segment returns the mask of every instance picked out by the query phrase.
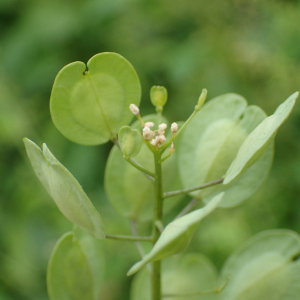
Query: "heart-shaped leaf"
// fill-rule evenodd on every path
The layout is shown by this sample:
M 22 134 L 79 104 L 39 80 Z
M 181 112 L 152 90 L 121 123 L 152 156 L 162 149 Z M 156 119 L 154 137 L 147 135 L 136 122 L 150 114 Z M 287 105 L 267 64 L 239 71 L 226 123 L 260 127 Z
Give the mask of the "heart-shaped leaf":
M 126 161 L 118 148 L 115 145 L 112 149 L 107 162 L 105 173 L 105 188 L 107 196 L 114 207 L 119 213 L 128 218 L 140 221 L 146 221 L 152 218 L 153 212 L 153 200 L 155 196 L 154 191 L 153 182 L 148 179 L 143 173 L 135 168 Z M 176 152 L 162 164 L 163 180 L 163 186 L 165 191 L 171 191 L 180 188 L 181 185 L 177 169 L 176 156 Z M 135 159 L 139 164 L 149 171 L 154 172 L 154 159 L 152 153 L 144 143 Z M 164 212 L 168 211 L 178 203 L 182 196 L 166 199 L 164 205 Z M 154 122 L 155 126 L 154 128 L 158 128 L 157 115 L 150 115 L 143 118 L 144 122 Z M 140 130 L 142 125 L 137 121 L 130 127 Z M 165 119 L 161 120 L 166 123 L 168 122 Z
M 199 293 L 212 290 L 217 286 L 217 272 L 215 266 L 204 256 L 198 253 L 190 253 L 188 254 L 180 255 L 163 260 L 162 265 L 162 294 L 165 295 L 181 295 L 181 297 L 172 297 L 170 296 L 165 299 L 174 300 L 180 299 L 201 300 L 215 300 L 218 295 L 214 294 L 193 296 L 184 297 L 183 295 L 186 294 Z M 146 268 L 135 276 L 134 276 L 131 288 L 130 299 L 133 300 L 151 300 L 151 285 L 150 274 Z
M 134 104 L 138 106 L 140 102 L 141 90 L 139 79 L 132 65 L 124 58 L 120 55 L 115 53 L 101 53 L 94 56 L 88 61 L 87 66 L 81 62 L 75 62 L 67 65 L 58 73 L 53 86 L 50 102 L 50 108 L 52 119 L 55 125 L 60 131 L 64 135 L 70 140 L 80 144 L 91 145 L 101 144 L 115 138 L 120 128 L 125 125 L 129 124 L 133 116 L 129 109 L 129 104 Z
M 105 235 L 104 226 L 101 218 L 93 205 L 77 181 L 72 175 L 53 155 L 47 147 L 46 144 L 43 144 L 43 153 L 41 150 L 35 143 L 25 138 L 24 141 L 27 153 L 33 168 L 38 178 L 65 217 L 75 224 L 83 228 L 97 238 L 104 239 Z
M 298 234 L 289 230 L 270 230 L 257 235 L 243 245 L 228 259 L 223 268 L 220 279 L 221 281 L 230 276 L 231 278 L 228 285 L 220 295 L 220 300 L 259 300 L 274 299 L 295 300 L 299 299 L 300 291 L 300 263 L 298 258 L 300 253 L 300 238 Z
M 156 243 L 152 249 L 142 260 L 138 262 L 128 271 L 127 275 L 129 276 L 137 272 L 147 264 L 152 261 L 160 260 L 164 258 L 180 252 L 185 250 L 188 246 L 200 222 L 203 218 L 209 214 L 217 207 L 223 196 L 224 192 L 218 195 L 202 208 L 194 211 L 168 224 L 164 230 Z
M 283 103 L 278 107 L 274 114 L 268 117 L 255 128 L 247 138 L 241 146 L 239 150 L 235 159 L 229 169 L 224 180 L 224 184 L 228 184 L 248 168 L 260 158 L 273 140 L 276 134 L 278 129 L 288 117 L 292 110 L 299 93 L 298 91 L 292 95 Z
M 50 300 L 79 300 L 83 299 L 90 300 L 94 300 L 99 299 L 99 288 L 102 275 L 100 275 L 103 258 L 101 255 L 102 249 L 97 243 L 100 243 L 90 236 L 84 236 L 84 232 L 79 239 L 72 231 L 62 236 L 58 241 L 52 253 L 49 263 L 47 273 L 47 287 Z M 100 257 L 100 264 L 98 261 Z
M 227 94 L 211 100 L 203 106 L 184 131 L 181 138 L 178 152 L 180 173 L 184 187 L 188 188 L 216 180 L 224 176 L 231 164 L 243 142 L 253 129 L 266 118 L 266 114 L 257 106 L 247 106 L 246 100 L 240 96 L 235 94 Z M 243 175 L 231 184 L 227 186 L 221 184 L 203 190 L 192 192 L 191 195 L 197 198 L 202 198 L 205 203 L 209 202 L 214 196 L 223 191 L 226 192 L 219 206 L 228 207 L 238 204 L 252 195 L 266 178 L 272 163 L 273 149 L 271 145 L 266 154 Z

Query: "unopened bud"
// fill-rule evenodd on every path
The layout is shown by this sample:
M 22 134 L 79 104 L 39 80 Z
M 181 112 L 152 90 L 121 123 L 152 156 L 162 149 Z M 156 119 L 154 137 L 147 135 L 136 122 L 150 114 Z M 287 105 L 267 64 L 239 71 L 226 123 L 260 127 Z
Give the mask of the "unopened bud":
M 173 134 L 176 134 L 178 129 L 178 124 L 175 122 L 171 124 L 171 130 Z
M 150 91 L 150 97 L 152 104 L 156 107 L 160 107 L 160 110 L 166 104 L 168 95 L 166 88 L 162 86 L 153 86 Z
M 143 136 L 144 140 L 149 141 L 153 136 L 154 132 L 152 131 L 151 130 L 149 127 L 144 127 L 143 130 Z
M 150 142 L 153 146 L 158 147 L 163 143 L 166 141 L 166 137 L 163 135 L 159 135 L 154 138 L 156 139 L 152 139 L 152 141 Z
M 157 133 L 160 137 L 160 135 L 164 135 L 165 133 L 166 127 L 167 129 L 167 124 L 163 123 L 159 125 L 159 129 L 158 129 Z
M 207 89 L 203 89 L 199 98 L 196 108 L 196 110 L 200 110 L 204 103 L 206 99 L 207 95 Z
M 160 135 L 156 137 L 157 142 L 157 146 L 159 146 L 166 141 L 166 137 L 164 135 Z
M 143 127 L 146 127 L 151 128 L 155 125 L 154 124 L 153 122 L 148 122 L 144 123 Z
M 135 115 L 138 115 L 139 113 L 139 108 L 134 104 L 130 104 L 129 109 L 130 107 L 131 112 Z
M 170 154 L 172 154 L 174 151 L 175 153 L 174 144 L 172 141 L 171 147 L 169 149 Z
M 167 126 L 167 124 L 163 123 L 159 125 L 159 130 L 166 130 Z

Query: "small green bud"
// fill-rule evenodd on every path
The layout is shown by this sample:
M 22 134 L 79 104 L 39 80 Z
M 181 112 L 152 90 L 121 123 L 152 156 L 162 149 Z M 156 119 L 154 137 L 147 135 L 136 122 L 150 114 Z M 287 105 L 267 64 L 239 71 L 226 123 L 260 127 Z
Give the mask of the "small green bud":
M 206 99 L 207 95 L 207 89 L 203 89 L 200 96 L 197 104 L 195 108 L 196 110 L 200 110 L 204 103 Z
M 162 86 L 153 86 L 150 90 L 150 98 L 153 105 L 161 110 L 162 110 L 162 107 L 166 104 L 168 96 L 168 94 L 166 88 Z
M 118 135 L 119 142 L 121 150 L 125 157 L 126 158 L 132 157 L 136 156 L 139 152 L 141 148 L 143 142 L 142 137 L 140 131 L 136 129 L 132 129 L 128 126 L 124 126 L 120 128 Z

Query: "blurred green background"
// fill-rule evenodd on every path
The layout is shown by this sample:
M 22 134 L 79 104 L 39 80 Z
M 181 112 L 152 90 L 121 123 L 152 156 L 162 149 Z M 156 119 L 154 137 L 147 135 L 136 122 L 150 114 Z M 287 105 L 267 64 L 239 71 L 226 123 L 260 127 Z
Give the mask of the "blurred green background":
M 45 141 L 55 155 L 77 178 L 101 214 L 109 232 L 117 234 L 130 234 L 128 222 L 115 212 L 107 201 L 103 189 L 103 179 L 105 163 L 111 144 L 94 147 L 85 147 L 68 142 L 57 130 L 51 122 L 48 105 L 52 84 L 57 73 L 64 65 L 77 60 L 85 62 L 96 53 L 110 51 L 120 53 L 134 65 L 141 80 L 143 92 L 141 111 L 142 115 L 153 112 L 149 99 L 149 90 L 152 85 L 163 85 L 169 90 L 169 99 L 164 112 L 171 122 L 186 119 L 192 111 L 202 88 L 206 87 L 210 93 L 208 99 L 221 94 L 233 92 L 243 95 L 250 103 L 261 107 L 269 114 L 292 93 L 300 89 L 300 1 L 274 0 L 209 0 L 30 0 L 0 0 L 0 300 L 47 300 L 45 277 L 48 259 L 56 240 L 65 232 L 72 229 L 72 224 L 63 217 L 38 181 L 26 157 L 22 140 L 25 136 L 40 144 Z M 220 268 L 228 256 L 242 243 L 257 232 L 272 228 L 290 228 L 300 233 L 300 108 L 299 104 L 277 134 L 274 164 L 269 178 L 256 194 L 239 207 L 225 210 L 219 210 L 203 221 L 188 251 L 204 253 Z M 119 241 L 104 241 L 106 265 L 102 300 L 128 300 L 131 278 L 126 278 L 126 271 L 138 258 L 138 252 L 131 243 L 123 242 L 121 255 Z M 148 229 L 146 223 L 139 230 Z

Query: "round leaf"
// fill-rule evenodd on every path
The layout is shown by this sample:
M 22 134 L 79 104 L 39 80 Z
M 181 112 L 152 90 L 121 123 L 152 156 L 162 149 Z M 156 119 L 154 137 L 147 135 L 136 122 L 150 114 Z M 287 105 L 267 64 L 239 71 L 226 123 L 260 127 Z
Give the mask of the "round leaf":
M 47 273 L 47 285 L 49 297 L 52 300 L 80 300 L 84 299 L 89 300 L 94 300 L 94 289 L 92 272 L 87 259 L 78 242 L 75 238 L 73 233 L 69 232 L 64 235 L 57 243 L 52 253 L 49 263 Z
M 224 280 L 226 277 L 231 276 L 229 283 L 220 295 L 221 300 L 251 300 L 255 299 L 257 300 L 274 299 L 295 300 L 299 298 L 300 290 L 300 265 L 299 260 L 293 259 L 298 256 L 300 252 L 300 239 L 298 234 L 289 230 L 270 230 L 257 235 L 240 247 L 228 260 L 223 268 L 220 280 Z
M 97 238 L 104 239 L 105 235 L 104 226 L 101 218 L 93 205 L 77 181 L 72 175 L 52 154 L 45 144 L 43 144 L 43 153 L 37 145 L 28 139 L 24 139 L 25 147 L 33 168 L 38 178 L 65 217 L 75 224 L 83 228 Z
M 139 221 L 146 221 L 152 218 L 153 212 L 153 200 L 155 196 L 154 191 L 153 182 L 148 179 L 143 173 L 135 168 L 126 161 L 118 148 L 115 145 L 112 149 L 107 162 L 105 173 L 105 189 L 109 200 L 117 211 L 124 216 L 131 219 L 135 219 Z M 171 191 L 181 187 L 177 169 L 176 156 L 176 152 L 162 164 L 163 180 L 163 186 L 165 191 Z M 140 152 L 134 159 L 147 170 L 154 172 L 154 159 L 152 153 L 143 142 Z M 164 212 L 168 211 L 178 203 L 182 196 L 178 196 L 171 199 L 166 199 L 164 205 Z M 144 122 L 155 122 L 155 128 L 158 128 L 157 115 L 150 115 L 143 118 Z M 141 129 L 141 123 L 138 121 L 131 126 L 134 129 Z M 166 119 L 161 121 L 167 123 Z
M 238 95 L 234 94 L 227 94 L 213 99 L 204 105 L 187 127 L 182 134 L 179 147 L 179 165 L 180 173 L 184 187 L 188 188 L 216 180 L 224 176 L 230 166 L 243 142 L 253 129 L 266 118 L 266 114 L 258 107 L 254 106 L 247 107 L 247 103 L 245 99 Z M 216 195 L 222 191 L 226 191 L 225 195 L 220 205 L 226 207 L 235 205 L 243 201 L 253 194 L 265 179 L 272 164 L 273 150 L 271 145 L 268 152 L 255 164 L 248 171 L 243 178 L 239 178 L 229 186 L 220 185 L 197 191 L 191 193 L 192 197 L 202 198 L 205 203 L 209 201 Z
M 91 145 L 95 145 L 104 143 L 111 139 L 115 138 L 121 126 L 129 124 L 133 116 L 129 109 L 129 105 L 132 103 L 138 106 L 140 102 L 141 90 L 139 79 L 132 65 L 124 58 L 120 55 L 115 53 L 101 53 L 94 56 L 88 61 L 87 66 L 81 62 L 75 62 L 66 66 L 58 73 L 53 86 L 50 102 L 50 109 L 53 122 L 60 132 L 72 141 L 80 144 Z

